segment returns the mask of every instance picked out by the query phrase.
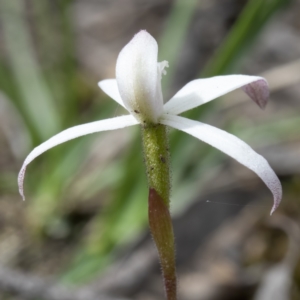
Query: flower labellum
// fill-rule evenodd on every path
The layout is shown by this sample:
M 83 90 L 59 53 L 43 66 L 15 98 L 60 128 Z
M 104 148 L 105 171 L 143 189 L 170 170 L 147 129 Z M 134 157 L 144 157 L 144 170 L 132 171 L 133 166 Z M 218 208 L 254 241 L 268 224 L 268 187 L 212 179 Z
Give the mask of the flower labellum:
M 271 191 L 273 195 L 274 203 L 271 211 L 271 215 L 278 206 L 282 197 L 282 189 L 279 179 L 266 160 L 248 145 L 237 137 L 227 132 L 207 124 L 185 118 L 178 115 L 215 99 L 236 89 L 241 88 L 262 110 L 266 106 L 269 94 L 268 85 L 265 79 L 257 76 L 235 75 L 219 76 L 193 80 L 180 89 L 169 101 L 164 104 L 161 87 L 162 75 L 166 74 L 165 68 L 169 66 L 167 61 L 157 62 L 158 46 L 156 40 L 143 29 L 121 50 L 116 63 L 116 79 L 108 79 L 98 82 L 99 87 L 109 96 L 128 111 L 127 115 L 76 126 L 65 130 L 51 138 L 34 149 L 25 160 L 19 174 L 18 181 L 20 193 L 24 200 L 23 184 L 25 173 L 28 164 L 38 156 L 51 148 L 72 139 L 89 134 L 104 131 L 113 130 L 140 124 L 142 129 L 145 162 L 149 187 L 149 222 L 151 233 L 156 244 L 160 259 L 164 278 L 167 300 L 177 300 L 174 239 L 171 220 L 169 213 L 170 184 L 169 149 L 166 126 L 171 127 L 182 131 L 218 149 L 236 160 L 257 174 Z

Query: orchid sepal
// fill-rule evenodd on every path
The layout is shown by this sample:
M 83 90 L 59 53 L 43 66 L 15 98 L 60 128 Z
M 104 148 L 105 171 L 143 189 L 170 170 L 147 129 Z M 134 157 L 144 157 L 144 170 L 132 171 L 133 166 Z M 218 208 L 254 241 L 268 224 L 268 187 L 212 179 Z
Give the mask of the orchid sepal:
M 178 116 L 165 114 L 160 120 L 161 124 L 172 127 L 185 132 L 208 144 L 230 156 L 257 174 L 271 191 L 274 198 L 274 203 L 270 214 L 272 214 L 278 206 L 282 197 L 282 190 L 280 182 L 274 171 L 263 157 L 255 152 L 250 146 L 235 136 L 227 132 L 210 125 Z
M 26 158 L 23 164 L 18 176 L 18 180 L 19 192 L 24 201 L 25 199 L 24 191 L 23 187 L 25 174 L 28 164 L 43 153 L 52 148 L 58 145 L 81 136 L 98 132 L 118 129 L 138 124 L 137 120 L 131 115 L 126 115 L 119 117 L 97 121 L 81 125 L 78 125 L 67 129 L 59 133 L 32 150 Z
M 188 83 L 175 94 L 164 106 L 164 112 L 170 114 L 177 115 L 216 99 L 238 88 L 242 88 L 253 101 L 262 109 L 267 105 L 269 94 L 268 84 L 264 78 L 258 76 L 238 75 L 226 75 L 224 76 L 217 76 L 209 78 L 197 79 Z

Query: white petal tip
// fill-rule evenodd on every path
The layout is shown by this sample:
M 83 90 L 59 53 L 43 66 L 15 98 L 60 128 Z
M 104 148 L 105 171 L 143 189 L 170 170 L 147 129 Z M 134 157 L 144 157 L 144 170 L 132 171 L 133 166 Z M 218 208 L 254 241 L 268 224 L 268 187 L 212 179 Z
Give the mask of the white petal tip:
M 275 199 L 274 204 L 271 210 L 270 215 L 271 217 L 272 215 L 278 207 L 280 203 L 281 199 L 277 200 L 276 201 Z
M 270 213 L 270 215 L 272 215 L 278 207 L 281 201 L 282 197 L 282 188 L 280 183 L 279 183 L 276 190 L 274 199 L 274 203 Z
M 130 40 L 129 44 L 132 43 L 145 43 L 143 42 L 147 43 L 150 40 L 154 40 L 154 38 L 145 30 L 140 30 L 139 32 L 135 34 L 131 41 Z
M 20 171 L 18 177 L 18 182 L 19 192 L 23 200 L 24 201 L 25 201 L 24 188 L 23 189 L 24 179 L 26 168 L 27 167 L 23 165 L 23 166 Z
M 150 35 L 145 29 L 140 30 L 137 34 L 136 32 L 135 37 L 143 36 L 147 36 Z
M 270 213 L 270 215 L 271 217 L 274 212 L 275 212 L 276 208 L 277 207 L 273 206 Z
M 242 87 L 243 91 L 262 109 L 265 109 L 266 106 L 268 101 L 269 95 L 269 89 L 268 84 L 266 80 L 263 78 L 248 84 Z
M 99 88 L 105 92 L 105 89 L 104 91 L 105 87 L 105 83 L 109 80 L 105 79 L 100 81 L 97 83 L 97 84 Z

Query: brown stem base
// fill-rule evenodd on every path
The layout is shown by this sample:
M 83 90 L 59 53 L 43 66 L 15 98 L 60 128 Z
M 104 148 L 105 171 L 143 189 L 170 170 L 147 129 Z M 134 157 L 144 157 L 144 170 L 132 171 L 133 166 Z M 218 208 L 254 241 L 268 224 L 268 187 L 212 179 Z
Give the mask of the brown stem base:
M 166 294 L 168 300 L 177 300 L 177 282 L 176 277 L 175 254 L 175 250 L 174 237 L 171 217 L 167 206 L 162 199 L 158 194 L 154 188 L 150 188 L 149 193 L 148 205 L 149 223 L 150 229 L 159 254 L 160 261 L 163 275 Z

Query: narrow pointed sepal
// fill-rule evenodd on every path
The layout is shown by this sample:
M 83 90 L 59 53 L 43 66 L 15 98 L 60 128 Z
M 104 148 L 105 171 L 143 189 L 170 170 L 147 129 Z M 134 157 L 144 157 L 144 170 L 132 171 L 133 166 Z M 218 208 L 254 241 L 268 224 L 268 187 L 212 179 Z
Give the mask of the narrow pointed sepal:
M 220 97 L 236 89 L 241 88 L 245 91 L 250 98 L 262 108 L 266 106 L 269 94 L 268 84 L 264 78 L 256 76 L 238 75 L 227 75 L 223 76 L 218 76 L 194 80 L 188 83 L 173 96 L 164 106 L 164 113 L 173 114 L 177 115 Z
M 255 152 L 250 146 L 235 136 L 218 128 L 196 121 L 173 115 L 164 115 L 160 120 L 162 124 L 172 127 L 185 132 L 220 150 L 221 151 L 230 156 L 257 174 L 263 181 L 273 194 L 274 203 L 271 211 L 271 215 L 279 205 L 282 197 L 282 186 L 277 176 L 264 157 Z
M 138 121 L 131 115 L 122 116 L 93 122 L 85 124 L 72 127 L 61 132 L 51 138 L 32 150 L 25 160 L 20 171 L 18 176 L 18 180 L 19 192 L 24 201 L 25 199 L 23 185 L 27 165 L 31 162 L 37 157 L 48 150 L 58 145 L 81 136 L 98 132 L 119 129 L 138 124 Z
M 158 252 L 160 260 L 164 281 L 166 295 L 168 300 L 177 300 L 177 282 L 176 277 L 175 254 L 175 250 L 174 237 L 171 217 L 167 206 L 159 195 L 154 188 L 150 188 L 149 191 L 148 208 L 149 224 L 152 236 L 156 245 Z

